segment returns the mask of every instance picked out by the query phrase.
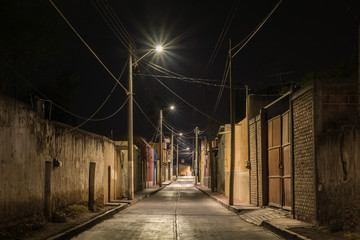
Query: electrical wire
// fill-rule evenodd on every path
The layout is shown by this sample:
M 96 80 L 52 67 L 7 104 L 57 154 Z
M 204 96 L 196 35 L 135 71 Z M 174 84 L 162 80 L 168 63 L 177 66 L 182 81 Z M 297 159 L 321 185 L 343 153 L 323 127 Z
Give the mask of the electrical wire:
M 123 107 L 118 108 L 115 112 L 108 116 L 103 118 L 95 119 L 91 119 L 80 116 L 68 110 L 55 102 L 48 97 L 37 88 L 28 81 L 22 74 L 17 71 L 3 58 L 1 58 L 6 65 L 8 65 L 9 68 L 14 71 L 15 74 L 24 82 L 29 86 L 36 92 L 46 100 L 52 104 L 57 107 L 64 112 L 74 117 L 85 120 L 92 121 L 101 121 L 106 120 L 117 114 L 121 109 Z M 101 105 L 103 106 L 106 102 L 115 88 L 117 84 L 118 83 L 116 83 L 108 97 L 105 99 Z M 119 79 L 121 76 L 120 74 Z
M 141 64 L 138 65 L 142 66 L 149 74 L 151 74 L 154 79 L 156 79 L 160 84 L 174 95 L 177 97 L 189 106 L 191 107 L 198 112 L 207 117 L 211 119 L 216 122 L 221 123 L 221 122 L 210 116 L 203 112 L 197 108 L 181 97 L 168 87 L 156 77 L 154 76 Z
M 212 66 L 218 53 L 223 42 L 231 24 L 236 14 L 240 1 L 234 1 L 224 25 L 221 32 L 214 49 L 211 55 L 207 65 L 207 69 L 210 69 Z M 235 11 L 234 9 L 235 7 Z
M 280 0 L 270 12 L 264 19 L 261 23 L 261 24 L 257 26 L 253 32 L 248 38 L 245 42 L 235 53 L 231 55 L 231 58 L 234 58 L 247 44 L 252 38 L 260 29 L 263 26 L 273 13 L 278 7 L 282 1 L 283 0 Z M 233 48 L 230 51 L 230 52 L 236 48 L 240 46 L 240 45 L 244 40 L 238 44 Z
M 129 94 L 129 93 L 127 89 L 123 86 L 106 66 L 100 59 L 87 43 L 85 41 L 75 29 L 67 19 L 57 7 L 53 2 L 54 1 L 50 0 L 49 1 L 59 14 L 72 30 L 82 42 L 88 49 L 98 61 L 102 66 L 110 75 L 123 89 L 128 96 Z
M 135 99 L 134 97 L 133 100 L 136 105 L 145 117 L 154 128 L 156 130 L 159 132 L 161 131 L 156 127 L 145 113 L 141 107 L 140 106 Z
M 107 0 L 102 0 L 105 7 L 108 9 L 108 13 L 112 16 L 114 20 L 118 25 L 123 34 L 130 43 L 134 46 L 135 46 L 135 43 L 131 36 L 122 23 L 116 14 L 111 6 Z
M 130 53 L 131 51 L 131 50 L 129 46 L 134 46 L 133 41 L 131 41 L 127 35 L 122 33 L 124 31 L 119 30 L 119 28 L 122 29 L 121 27 L 117 26 L 117 23 L 115 19 L 115 23 L 112 19 L 114 19 L 115 17 L 110 14 L 106 11 L 106 7 L 104 3 L 101 4 L 99 1 L 93 0 L 92 1 L 92 3 L 100 15 L 111 30 L 116 36 L 119 40 Z
M 76 129 L 77 129 L 82 126 L 86 123 L 94 116 L 98 113 L 105 103 L 103 103 L 90 117 L 80 124 L 65 132 L 69 133 L 67 132 L 71 132 Z M 120 111 L 125 105 L 129 98 L 130 97 L 128 97 L 121 106 L 118 111 Z
M 223 75 L 222 80 L 221 87 L 218 94 L 217 99 L 212 112 L 212 116 L 214 116 L 216 112 L 220 102 L 223 92 L 226 81 L 229 71 L 229 58 L 227 58 Z

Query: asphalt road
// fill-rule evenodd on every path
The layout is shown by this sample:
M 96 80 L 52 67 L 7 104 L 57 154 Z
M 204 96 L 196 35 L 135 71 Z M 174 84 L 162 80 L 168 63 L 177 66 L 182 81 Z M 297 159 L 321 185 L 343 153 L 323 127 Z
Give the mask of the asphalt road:
M 283 239 L 269 231 L 257 226 L 255 226 L 244 221 L 237 215 L 231 212 L 198 190 L 194 186 L 193 178 L 182 177 L 162 190 L 117 214 L 112 218 L 101 223 L 73 238 L 74 239 L 139 239 L 172 239 L 176 240 L 181 239 L 244 239 L 248 240 L 255 239 Z

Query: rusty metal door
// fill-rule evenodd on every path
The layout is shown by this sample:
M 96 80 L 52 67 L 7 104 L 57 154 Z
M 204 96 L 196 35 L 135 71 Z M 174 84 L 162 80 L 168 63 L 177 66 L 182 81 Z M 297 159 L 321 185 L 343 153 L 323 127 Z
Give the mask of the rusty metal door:
M 291 209 L 291 172 L 290 149 L 289 124 L 289 112 L 287 112 L 282 115 L 277 116 L 268 121 L 268 159 L 269 201 L 269 205 L 287 209 Z

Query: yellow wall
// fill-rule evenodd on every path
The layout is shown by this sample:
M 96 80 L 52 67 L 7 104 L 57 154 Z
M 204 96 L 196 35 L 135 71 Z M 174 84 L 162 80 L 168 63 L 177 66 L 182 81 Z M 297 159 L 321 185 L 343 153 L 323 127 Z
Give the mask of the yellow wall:
M 181 176 L 190 176 L 191 174 L 190 166 L 181 164 L 179 164 L 180 177 Z
M 246 118 L 241 121 L 235 125 L 235 166 L 234 183 L 234 198 L 241 201 L 245 203 L 249 203 L 249 169 L 246 168 L 246 162 L 248 159 L 248 141 L 247 122 Z M 229 196 L 230 165 L 231 155 L 231 125 L 227 124 L 225 127 L 225 151 L 224 149 L 225 155 L 224 161 L 225 173 L 225 195 Z
M 201 150 L 200 159 L 200 181 L 203 186 L 204 171 L 205 157 L 205 149 L 203 149 Z

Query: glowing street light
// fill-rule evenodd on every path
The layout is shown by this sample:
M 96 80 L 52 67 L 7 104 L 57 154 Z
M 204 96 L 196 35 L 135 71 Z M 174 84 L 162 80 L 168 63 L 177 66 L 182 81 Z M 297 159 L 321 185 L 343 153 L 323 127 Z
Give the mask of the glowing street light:
M 162 51 L 162 48 L 159 44 L 156 48 L 149 51 L 141 57 L 136 60 L 133 63 L 133 50 L 131 46 L 130 45 L 129 64 L 129 70 L 128 93 L 128 98 L 129 96 L 128 103 L 128 164 L 129 168 L 128 170 L 129 174 L 128 177 L 129 181 L 128 188 L 128 199 L 133 201 L 134 197 L 134 174 L 133 151 L 133 81 L 132 77 L 133 73 L 133 66 L 136 66 L 137 62 L 138 62 L 143 58 L 152 52 L 156 51 L 158 52 Z
M 163 141 L 162 137 L 163 133 L 162 129 L 163 115 L 161 108 L 160 111 L 160 143 L 160 165 L 159 163 L 160 170 L 159 183 L 159 187 L 162 187 L 162 166 L 163 152 L 162 141 Z M 169 108 L 170 110 L 174 110 L 175 108 L 172 104 Z M 171 152 L 173 152 L 173 143 L 172 146 Z M 172 136 L 172 144 L 173 142 L 173 134 Z
M 163 51 L 163 47 L 161 45 L 157 45 L 156 47 L 156 51 L 159 52 Z

